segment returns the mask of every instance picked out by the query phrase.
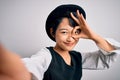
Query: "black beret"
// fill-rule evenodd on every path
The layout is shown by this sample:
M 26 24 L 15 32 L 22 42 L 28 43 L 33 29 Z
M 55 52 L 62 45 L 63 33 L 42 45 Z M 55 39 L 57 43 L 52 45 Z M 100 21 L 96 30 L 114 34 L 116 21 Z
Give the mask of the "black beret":
M 65 5 L 60 5 L 55 8 L 48 16 L 46 22 L 46 26 L 45 24 L 47 34 L 51 40 L 52 39 L 54 42 L 55 40 L 50 33 L 50 28 L 52 27 L 51 24 L 53 24 L 54 20 L 58 19 L 56 18 L 64 17 L 66 13 L 71 12 L 77 13 L 76 12 L 78 9 L 80 13 L 82 13 L 83 16 L 86 20 L 86 14 L 83 8 L 77 5 L 73 4 L 63 4 Z

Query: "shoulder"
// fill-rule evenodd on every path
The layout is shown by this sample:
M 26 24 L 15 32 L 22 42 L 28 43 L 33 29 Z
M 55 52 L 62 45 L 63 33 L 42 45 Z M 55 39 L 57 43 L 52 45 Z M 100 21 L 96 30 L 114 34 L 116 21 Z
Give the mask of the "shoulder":
M 47 48 L 42 48 L 42 49 L 37 52 L 37 53 L 33 55 L 29 58 L 26 58 L 22 59 L 25 64 L 25 65 L 28 70 L 32 75 L 32 78 L 34 78 L 34 77 L 40 80 L 42 80 L 44 73 L 48 68 L 51 62 L 52 58 L 50 52 Z
M 40 66 L 44 64 L 44 66 L 45 64 L 47 68 L 48 67 L 52 59 L 52 57 L 50 51 L 46 48 L 42 48 L 42 49 L 37 52 L 37 53 L 33 55 L 29 58 L 24 58 L 23 60 L 28 63 L 33 64 L 39 66 L 40 64 Z
M 51 55 L 49 50 L 45 47 L 46 48 L 43 48 L 40 50 L 34 55 L 32 55 L 32 57 L 41 56 L 45 56 L 43 57 L 47 56 L 45 57 L 50 57 Z
M 69 51 L 73 54 L 80 54 L 81 56 L 81 53 L 75 50 L 71 50 L 73 51 Z
M 69 52 L 71 53 L 70 54 L 77 57 L 81 57 L 81 53 L 77 51 L 73 50 Z

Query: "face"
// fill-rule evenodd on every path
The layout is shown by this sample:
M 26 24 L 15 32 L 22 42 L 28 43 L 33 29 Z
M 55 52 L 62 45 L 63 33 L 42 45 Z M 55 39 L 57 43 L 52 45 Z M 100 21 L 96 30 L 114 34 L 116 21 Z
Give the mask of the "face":
M 56 43 L 56 44 L 55 48 L 60 49 L 64 51 L 68 51 L 72 50 L 77 43 L 79 39 L 77 40 L 73 38 L 75 37 L 72 37 L 72 32 L 74 27 L 72 27 L 69 25 L 69 21 L 68 18 L 63 18 L 60 24 L 59 24 L 54 37 L 55 37 Z

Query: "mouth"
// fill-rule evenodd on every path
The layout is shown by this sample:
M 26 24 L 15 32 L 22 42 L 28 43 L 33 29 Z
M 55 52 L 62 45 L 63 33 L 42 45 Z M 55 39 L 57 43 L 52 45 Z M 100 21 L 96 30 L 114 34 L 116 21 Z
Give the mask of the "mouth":
M 68 46 L 73 46 L 75 44 L 73 43 L 64 42 L 65 45 Z

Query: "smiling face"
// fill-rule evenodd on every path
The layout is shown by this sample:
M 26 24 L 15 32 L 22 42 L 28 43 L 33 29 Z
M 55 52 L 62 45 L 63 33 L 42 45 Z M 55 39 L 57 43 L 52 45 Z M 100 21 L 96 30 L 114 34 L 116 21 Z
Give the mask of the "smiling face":
M 57 28 L 54 36 L 56 41 L 56 45 L 55 48 L 65 51 L 69 51 L 73 49 L 76 44 L 77 44 L 78 40 L 74 39 L 74 37 L 72 37 L 72 32 L 74 28 L 75 27 L 70 26 L 70 22 L 69 22 L 68 18 L 63 18 L 61 22 L 58 26 Z

